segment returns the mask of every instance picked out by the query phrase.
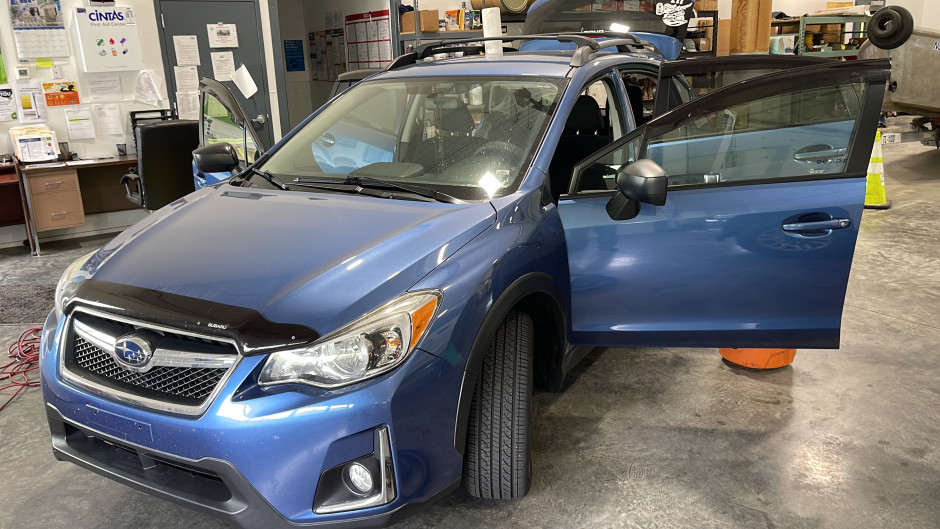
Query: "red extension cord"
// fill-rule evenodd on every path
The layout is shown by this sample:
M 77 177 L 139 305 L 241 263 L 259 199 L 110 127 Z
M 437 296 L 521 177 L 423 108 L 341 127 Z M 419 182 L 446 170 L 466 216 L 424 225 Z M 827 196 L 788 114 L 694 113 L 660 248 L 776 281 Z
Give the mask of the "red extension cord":
M 22 391 L 26 388 L 39 386 L 39 380 L 29 380 L 29 373 L 38 369 L 40 345 L 41 327 L 29 328 L 21 334 L 18 340 L 8 347 L 8 357 L 12 359 L 9 363 L 0 367 L 0 384 L 7 383 L 0 387 L 0 393 L 10 389 L 15 389 L 10 397 L 0 407 L 1 412 Z

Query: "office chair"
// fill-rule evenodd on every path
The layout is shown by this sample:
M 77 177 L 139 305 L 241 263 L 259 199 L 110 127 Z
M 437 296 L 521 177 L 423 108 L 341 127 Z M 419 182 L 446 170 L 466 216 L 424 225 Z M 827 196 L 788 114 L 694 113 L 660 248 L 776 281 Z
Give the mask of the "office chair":
M 198 122 L 193 120 L 169 120 L 144 123 L 138 126 L 135 131 L 138 162 L 137 168 L 121 178 L 121 184 L 125 187 L 126 197 L 129 201 L 147 210 L 156 210 L 195 190 L 192 174 L 192 151 L 197 148 L 199 143 Z

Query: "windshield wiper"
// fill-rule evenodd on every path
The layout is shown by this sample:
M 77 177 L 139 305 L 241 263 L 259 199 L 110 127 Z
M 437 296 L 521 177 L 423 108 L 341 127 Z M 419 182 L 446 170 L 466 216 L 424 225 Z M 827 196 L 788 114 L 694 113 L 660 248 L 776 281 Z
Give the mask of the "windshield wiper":
M 460 203 L 460 200 L 450 195 L 431 189 L 419 186 L 407 185 L 378 179 L 366 176 L 351 176 L 341 181 L 335 181 L 309 178 L 294 178 L 293 184 L 341 191 L 330 185 L 338 185 L 357 186 L 349 191 L 384 198 L 394 198 L 394 194 L 388 193 L 377 194 L 371 193 L 362 193 L 362 190 L 394 189 L 445 203 Z
M 270 183 L 275 186 L 279 189 L 284 190 L 289 190 L 289 187 L 269 172 L 262 169 L 259 169 L 253 166 L 249 166 L 249 171 L 253 173 L 261 176 Z

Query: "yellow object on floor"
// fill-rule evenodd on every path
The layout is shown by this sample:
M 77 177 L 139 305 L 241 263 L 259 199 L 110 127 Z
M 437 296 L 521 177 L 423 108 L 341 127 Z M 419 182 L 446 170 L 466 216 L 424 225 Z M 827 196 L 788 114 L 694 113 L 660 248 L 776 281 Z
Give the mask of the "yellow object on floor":
M 872 152 L 867 177 L 867 186 L 864 207 L 874 209 L 890 209 L 891 203 L 886 196 L 885 178 L 883 160 L 881 131 L 878 129 Z
M 729 362 L 741 366 L 754 369 L 773 369 L 783 367 L 792 363 L 795 357 L 796 349 L 776 349 L 754 348 L 720 348 L 719 351 L 723 358 Z

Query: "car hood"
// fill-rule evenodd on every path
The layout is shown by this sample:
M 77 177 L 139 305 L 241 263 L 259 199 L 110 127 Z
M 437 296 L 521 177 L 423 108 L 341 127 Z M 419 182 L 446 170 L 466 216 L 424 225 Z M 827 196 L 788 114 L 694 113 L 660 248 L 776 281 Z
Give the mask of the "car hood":
M 93 278 L 255 310 L 271 321 L 305 325 L 323 335 L 402 293 L 495 221 L 495 212 L 490 203 L 448 204 L 385 199 L 354 195 L 244 189 L 224 184 L 194 193 L 158 211 L 123 233 L 99 251 Z

